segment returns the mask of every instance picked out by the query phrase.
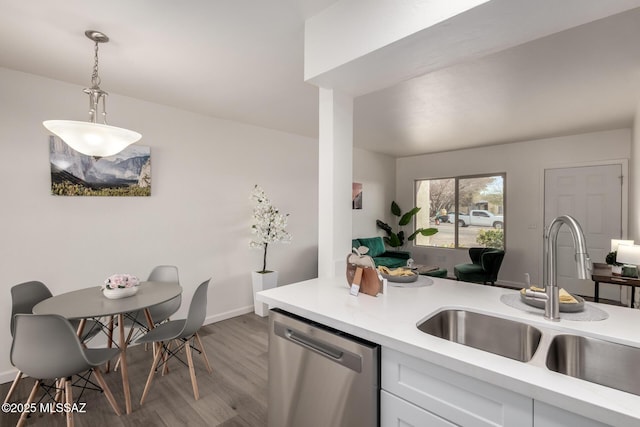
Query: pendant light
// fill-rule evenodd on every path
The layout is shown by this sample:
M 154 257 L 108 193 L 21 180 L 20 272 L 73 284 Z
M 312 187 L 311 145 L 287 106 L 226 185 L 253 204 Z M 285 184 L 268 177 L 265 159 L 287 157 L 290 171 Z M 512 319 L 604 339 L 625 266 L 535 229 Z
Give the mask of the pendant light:
M 94 54 L 94 66 L 91 78 L 91 87 L 83 89 L 85 93 L 89 95 L 90 101 L 89 122 L 65 120 L 49 120 L 42 122 L 45 127 L 59 137 L 73 149 L 83 154 L 96 157 L 107 157 L 118 153 L 141 138 L 141 134 L 122 128 L 106 125 L 106 97 L 108 93 L 99 88 L 100 80 L 98 72 L 98 49 L 99 43 L 105 43 L 110 40 L 106 35 L 98 31 L 88 30 L 84 34 L 95 43 Z M 98 110 L 101 103 L 102 109 L 102 124 L 97 123 Z

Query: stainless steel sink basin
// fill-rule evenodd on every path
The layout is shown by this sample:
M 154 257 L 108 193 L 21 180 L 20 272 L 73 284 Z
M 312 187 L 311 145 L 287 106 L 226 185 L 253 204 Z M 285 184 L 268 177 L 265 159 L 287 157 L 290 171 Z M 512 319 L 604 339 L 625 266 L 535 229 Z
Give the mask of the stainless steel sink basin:
M 527 324 L 465 310 L 445 310 L 434 315 L 418 325 L 418 329 L 431 335 L 471 347 L 527 363 L 533 356 L 539 344 L 542 334 L 540 330 Z
M 549 369 L 560 373 L 637 395 L 640 395 L 640 348 L 632 347 L 603 340 L 573 335 L 559 335 L 553 338 L 547 353 L 546 364 Z

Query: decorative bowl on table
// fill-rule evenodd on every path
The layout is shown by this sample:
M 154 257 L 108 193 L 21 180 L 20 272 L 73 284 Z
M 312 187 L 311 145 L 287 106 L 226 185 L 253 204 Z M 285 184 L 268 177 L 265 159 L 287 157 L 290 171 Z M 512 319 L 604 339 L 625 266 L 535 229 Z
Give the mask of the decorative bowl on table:
M 127 297 L 132 296 L 136 294 L 138 290 L 137 286 L 133 287 L 125 288 L 103 288 L 103 294 L 106 298 L 111 299 L 118 299 Z
M 407 268 L 400 267 L 395 269 L 390 269 L 383 266 L 379 266 L 378 270 L 382 277 L 386 279 L 391 282 L 395 282 L 406 283 L 413 282 L 417 281 L 419 275 L 415 272 L 411 271 L 411 269 Z
M 137 277 L 129 274 L 114 274 L 106 279 L 102 288 L 103 294 L 106 298 L 113 299 L 118 299 L 128 297 L 136 294 L 138 290 L 139 280 Z
M 585 302 L 583 298 L 579 296 L 570 294 L 561 288 L 559 294 L 559 311 L 561 312 L 574 313 L 583 311 L 585 307 Z M 532 298 L 526 296 L 524 287 L 520 292 L 521 300 L 526 304 L 533 307 L 539 308 L 543 310 L 545 309 L 545 301 Z M 531 289 L 540 292 L 544 292 L 544 289 L 535 287 L 531 287 Z

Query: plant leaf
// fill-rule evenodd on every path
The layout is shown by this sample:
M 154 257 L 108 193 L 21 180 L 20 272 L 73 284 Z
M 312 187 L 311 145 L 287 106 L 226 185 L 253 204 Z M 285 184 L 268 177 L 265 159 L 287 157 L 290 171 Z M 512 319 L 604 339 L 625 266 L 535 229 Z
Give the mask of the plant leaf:
M 387 235 L 391 235 L 392 234 L 392 230 L 390 226 L 382 221 L 380 220 L 376 220 L 376 226 L 384 230 L 387 234 Z
M 400 208 L 398 204 L 394 201 L 392 201 L 391 208 L 391 213 L 396 216 L 398 217 L 401 216 L 402 213 Z
M 415 240 L 416 237 L 419 233 L 423 236 L 430 236 L 436 234 L 439 230 L 435 228 L 431 228 L 423 229 L 425 228 L 421 228 L 417 230 L 410 236 L 409 236 L 408 240 L 411 241 Z
M 396 233 L 391 233 L 389 237 L 388 242 L 389 246 L 394 247 L 398 247 L 402 245 L 401 240 L 398 235 L 394 234 Z
M 402 226 L 408 225 L 413 216 L 417 214 L 421 209 L 420 207 L 414 207 L 414 208 L 404 214 L 400 220 L 399 225 Z

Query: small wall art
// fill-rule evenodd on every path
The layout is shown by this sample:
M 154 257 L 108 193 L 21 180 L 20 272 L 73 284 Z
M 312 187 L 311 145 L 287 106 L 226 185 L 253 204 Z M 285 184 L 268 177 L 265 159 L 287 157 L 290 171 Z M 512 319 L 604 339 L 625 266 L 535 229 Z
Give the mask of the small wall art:
M 354 182 L 352 184 L 352 209 L 362 209 L 362 183 L 358 183 Z
M 59 196 L 151 196 L 151 170 L 150 147 L 133 144 L 114 156 L 98 158 L 82 154 L 74 150 L 56 136 L 50 135 L 49 140 L 51 179 L 51 194 Z

